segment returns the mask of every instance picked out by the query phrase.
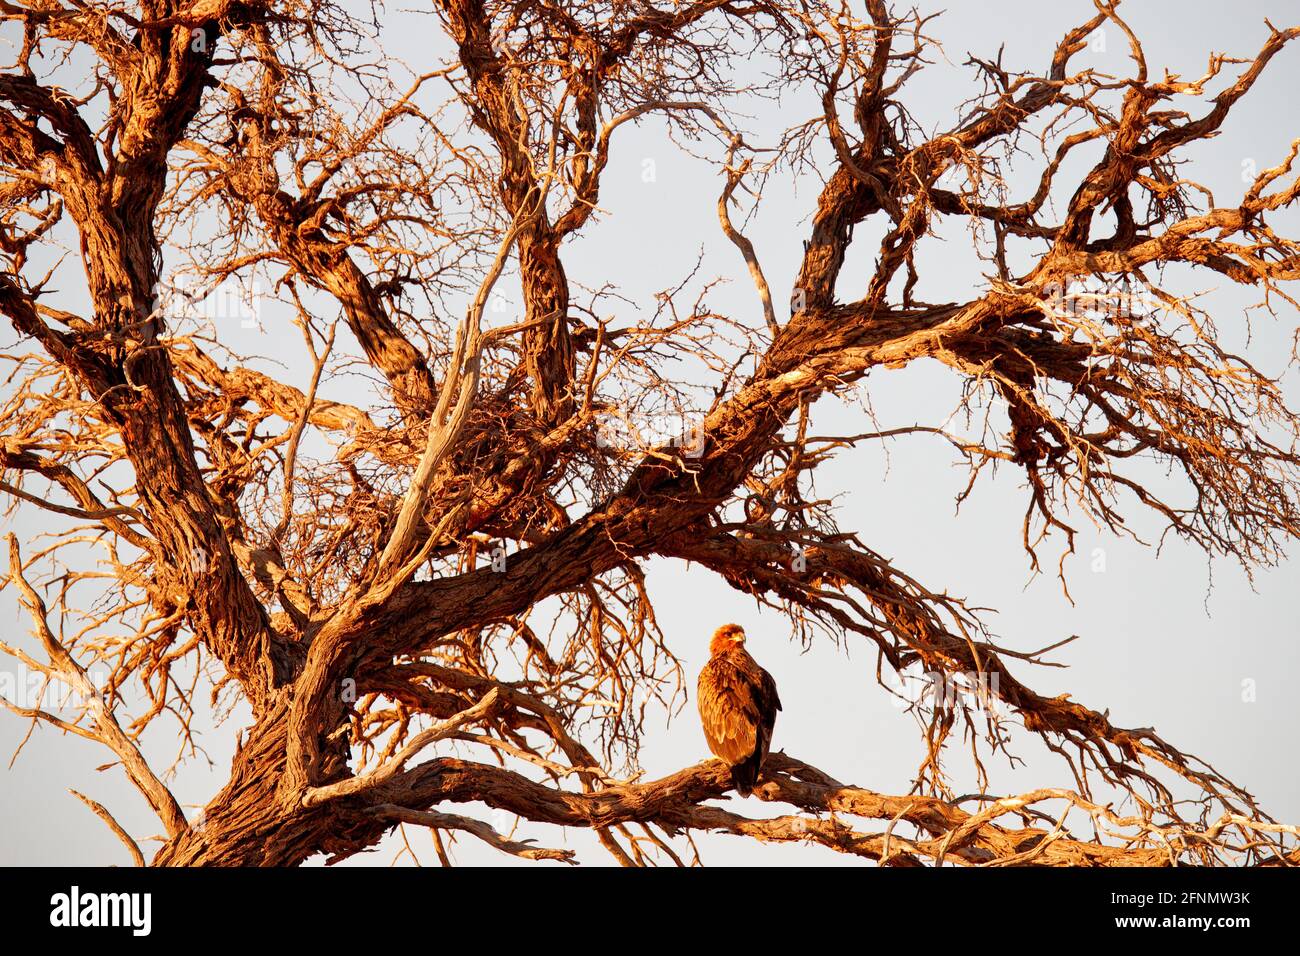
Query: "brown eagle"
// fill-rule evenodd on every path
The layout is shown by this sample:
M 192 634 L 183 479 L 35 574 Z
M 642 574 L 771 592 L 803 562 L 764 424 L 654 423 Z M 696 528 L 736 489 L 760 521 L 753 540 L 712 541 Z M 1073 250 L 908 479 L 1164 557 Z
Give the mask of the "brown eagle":
M 712 753 L 730 765 L 733 785 L 741 796 L 749 796 L 759 777 L 763 761 L 767 756 L 777 713 L 782 708 L 774 680 L 744 649 L 745 633 L 739 625 L 727 624 L 715 631 L 710 644 L 710 659 L 700 672 L 697 690 L 697 703 L 706 739 Z

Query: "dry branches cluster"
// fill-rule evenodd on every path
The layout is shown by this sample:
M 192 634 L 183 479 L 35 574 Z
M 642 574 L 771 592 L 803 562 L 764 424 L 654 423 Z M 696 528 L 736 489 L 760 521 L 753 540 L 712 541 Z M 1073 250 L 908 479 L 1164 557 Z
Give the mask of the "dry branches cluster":
M 890 864 L 1095 865 L 1299 862 L 1295 829 L 1272 821 L 1246 790 L 1148 730 L 1113 726 L 1105 711 L 1032 691 L 1021 672 L 1042 656 L 998 648 L 969 607 L 917 581 L 836 522 L 810 481 L 825 460 L 898 433 L 817 435 L 810 406 L 877 370 L 934 358 L 962 377 L 973 436 L 933 422 L 905 430 L 947 436 L 976 481 L 988 464 L 1022 469 L 1028 484 L 1023 540 L 1034 564 L 1048 534 L 1073 542 L 1072 510 L 1125 533 L 1124 515 L 1145 508 L 1205 551 L 1268 564 L 1300 529 L 1298 419 L 1271 378 L 1225 347 L 1212 317 L 1161 277 L 1177 265 L 1259 289 L 1265 307 L 1293 308 L 1300 247 L 1269 224 L 1300 195 L 1295 147 L 1232 197 L 1217 197 L 1179 172 L 1187 147 L 1214 135 L 1297 29 L 1275 29 L 1252 58 L 1212 57 L 1202 78 L 1151 77 L 1140 41 L 1110 2 L 1058 41 L 1042 75 L 971 58 L 983 87 L 945 131 L 928 136 L 907 111 L 907 83 L 935 49 L 928 18 L 868 0 L 865 15 L 830 3 L 439 1 L 433 12 L 446 56 L 415 65 L 411 81 L 373 52 L 374 22 L 327 0 L 146 0 L 125 5 L 0 0 L 0 17 L 20 52 L 0 73 L 0 310 L 16 332 L 0 419 L 0 489 L 14 507 L 58 514 L 49 539 L 23 549 L 11 535 L 9 583 L 32 614 L 42 657 L 3 645 L 26 669 L 80 692 L 73 714 L 7 700 L 19 717 L 103 742 L 157 812 L 167 836 L 153 864 L 284 864 L 359 853 L 401 822 L 459 835 L 532 859 L 573 860 L 573 851 L 521 842 L 447 806 L 474 801 L 543 824 L 591 828 L 620 863 L 689 862 L 690 831 L 716 830 L 765 841 L 805 841 Z M 725 774 L 711 761 L 649 783 L 631 780 L 648 705 L 681 701 L 683 670 L 657 625 L 642 563 L 655 556 L 693 562 L 789 614 L 805 640 L 820 631 L 877 646 L 883 671 L 990 675 L 1005 718 L 946 703 L 925 710 L 925 756 L 912 794 L 885 797 L 776 754 L 757 793 L 796 812 L 760 821 L 705 803 L 725 792 Z M 653 317 L 635 317 L 613 284 L 585 290 L 565 273 L 567 243 L 601 227 L 600 191 L 614 140 L 643 123 L 717 166 L 717 225 L 755 285 L 754 310 L 736 317 L 713 311 L 708 280 L 666 281 Z M 179 730 L 178 760 L 195 752 L 193 721 L 243 701 L 253 713 L 225 787 L 190 821 L 139 751 L 142 730 L 160 720 Z M 1011 723 L 1039 736 L 1070 766 L 1076 786 L 1002 798 L 953 792 L 940 762 L 952 733 L 969 730 L 977 760 L 1006 747 Z M 192 319 L 186 305 L 230 281 L 253 283 L 304 344 L 296 385 Z M 822 176 L 788 313 L 745 230 L 771 177 Z M 988 283 L 949 303 L 917 301 L 927 239 L 944 223 L 964 224 L 988 265 Z M 779 95 L 802 97 L 813 113 L 771 143 L 746 130 L 746 111 Z M 1131 73 L 1110 77 L 1077 62 L 1091 35 L 1104 28 L 1131 44 Z M 884 226 L 869 276 L 844 274 L 856 225 Z M 1033 196 L 1011 195 L 1008 157 L 1041 170 Z M 518 285 L 519 314 L 492 311 L 501 282 Z M 352 404 L 323 398 L 322 381 L 355 381 Z M 146 857 L 104 807 L 87 799 L 142 860 Z M 1081 155 L 1091 166 L 1075 181 L 1060 172 Z M 1132 798 L 1128 814 L 1113 809 L 1112 790 Z M 1151 461 L 1174 473 L 1152 485 Z

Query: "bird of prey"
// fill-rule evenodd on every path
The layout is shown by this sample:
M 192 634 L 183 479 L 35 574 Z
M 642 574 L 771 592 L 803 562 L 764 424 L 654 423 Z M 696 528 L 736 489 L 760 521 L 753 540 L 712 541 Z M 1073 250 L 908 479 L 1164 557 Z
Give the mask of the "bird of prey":
M 762 764 L 768 753 L 777 712 L 781 707 L 774 679 L 744 650 L 745 633 L 738 624 L 726 624 L 715 631 L 710 644 L 710 659 L 700 672 L 697 690 L 697 703 L 706 739 L 711 751 L 730 766 L 733 785 L 740 796 L 748 796 L 759 778 Z

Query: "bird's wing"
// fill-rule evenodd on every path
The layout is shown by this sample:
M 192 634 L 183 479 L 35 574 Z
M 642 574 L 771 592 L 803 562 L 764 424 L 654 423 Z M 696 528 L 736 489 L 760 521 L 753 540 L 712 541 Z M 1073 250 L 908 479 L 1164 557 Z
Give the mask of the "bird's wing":
M 697 689 L 697 702 L 706 739 L 712 752 L 730 764 L 740 763 L 753 754 L 758 746 L 761 715 L 758 697 L 761 692 L 743 666 L 739 666 L 730 654 L 713 656 L 701 671 Z
M 766 758 L 774 729 L 777 712 L 782 708 L 774 679 L 769 672 L 753 662 L 758 674 L 758 691 L 756 698 L 761 729 L 758 736 L 758 746 Z
M 766 705 L 765 710 L 770 710 L 774 721 L 776 711 L 780 711 L 782 707 L 775 681 L 771 674 L 759 666 L 761 677 L 762 697 Z
M 747 651 L 740 649 L 727 655 L 743 673 L 745 681 L 750 685 L 754 719 L 769 725 L 774 723 L 776 711 L 782 709 L 775 682 L 771 674 L 759 665 Z

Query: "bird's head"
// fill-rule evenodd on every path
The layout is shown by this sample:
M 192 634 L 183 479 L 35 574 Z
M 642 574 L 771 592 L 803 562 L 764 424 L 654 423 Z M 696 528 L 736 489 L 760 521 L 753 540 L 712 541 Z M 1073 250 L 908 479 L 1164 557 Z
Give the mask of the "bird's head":
M 723 625 L 715 631 L 710 643 L 710 652 L 716 654 L 737 647 L 743 647 L 745 640 L 745 634 L 743 629 L 740 625 L 732 623 Z

